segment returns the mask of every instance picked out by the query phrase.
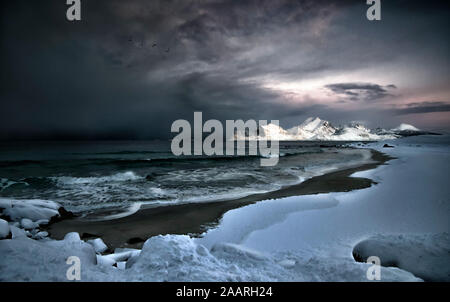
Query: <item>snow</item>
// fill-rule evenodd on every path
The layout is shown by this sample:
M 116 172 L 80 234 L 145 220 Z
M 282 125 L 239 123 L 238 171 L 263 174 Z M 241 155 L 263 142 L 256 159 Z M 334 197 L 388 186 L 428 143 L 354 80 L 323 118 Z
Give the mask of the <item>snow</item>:
M 44 231 L 40 231 L 42 232 L 37 232 L 33 237 L 33 239 L 43 239 L 49 235 L 48 232 Z
M 263 129 L 264 135 L 264 139 L 269 140 L 267 139 L 280 140 L 289 140 L 291 136 L 290 136 L 288 132 L 281 127 L 277 125 L 270 123 L 270 124 L 260 127 Z M 240 134 L 242 136 L 243 136 L 241 132 Z
M 318 117 L 314 118 L 311 117 L 307 119 L 299 126 L 302 128 L 307 131 L 312 132 L 317 129 L 317 128 L 323 124 L 323 121 L 319 118 Z
M 336 133 L 337 129 L 331 125 L 328 121 L 324 121 L 319 118 L 309 118 L 299 126 L 289 129 L 288 132 L 292 134 L 294 140 L 300 140 L 304 139 L 311 140 L 329 140 Z M 298 136 L 299 133 L 302 136 Z
M 31 237 L 38 240 L 48 237 L 48 232 L 40 232 L 40 226 L 48 224 L 51 218 L 60 216 L 58 210 L 61 206 L 55 202 L 46 200 L 40 200 L 36 199 L 30 200 L 21 200 L 6 198 L 0 198 L 0 213 L 9 221 L 9 225 L 13 238 L 24 237 Z
M 355 281 L 365 281 L 365 273 L 369 265 L 352 261 L 341 261 L 341 259 L 315 258 L 306 258 L 303 253 L 278 255 L 265 255 L 260 252 L 234 244 L 217 244 L 210 250 L 196 242 L 191 237 L 180 235 L 168 235 L 154 237 L 147 240 L 138 259 L 131 267 L 126 270 L 127 276 L 133 276 L 133 281 L 148 281 L 150 276 L 152 281 L 279 281 L 324 281 L 333 280 L 335 274 L 346 275 L 348 280 Z M 402 280 L 409 281 L 420 281 L 410 273 L 394 268 L 382 268 L 387 280 L 394 281 Z M 288 267 L 279 264 L 280 260 L 284 265 L 287 259 L 296 264 Z
M 449 139 L 445 137 L 411 137 L 388 142 L 396 148 L 382 149 L 383 143 L 374 143 L 367 146 L 388 153 L 396 158 L 387 165 L 380 166 L 373 170 L 355 173 L 353 177 L 369 177 L 380 183 L 367 189 L 343 193 L 335 193 L 283 198 L 261 202 L 227 212 L 222 219 L 218 228 L 207 231 L 202 238 L 195 241 L 209 248 L 220 242 L 229 242 L 271 254 L 281 251 L 304 251 L 306 258 L 324 254 L 324 257 L 339 258 L 346 261 L 353 261 L 352 251 L 355 245 L 375 234 L 413 236 L 419 234 L 427 234 L 432 237 L 436 235 L 442 242 L 442 233 L 449 232 L 450 192 L 448 185 L 448 172 L 450 168 L 450 155 L 448 144 L 444 145 L 438 143 Z M 449 263 L 449 248 L 442 256 L 441 263 Z M 427 249 L 431 250 L 436 244 L 429 240 L 422 244 L 428 244 Z M 416 252 L 411 247 L 403 250 L 413 256 Z M 331 279 L 336 281 L 349 280 L 344 275 L 342 279 Z M 422 269 L 430 272 L 432 264 Z M 408 266 L 403 268 L 409 271 Z
M 3 215 L 6 215 L 11 218 L 12 221 L 19 221 L 23 218 L 29 219 L 33 221 L 44 220 L 49 220 L 55 216 L 59 216 L 58 210 L 61 206 L 55 202 L 51 201 L 43 200 L 18 200 L 6 198 L 0 198 L 0 207 L 3 211 Z
M 0 239 L 7 238 L 10 233 L 10 228 L 7 221 L 0 219 Z
M 86 241 L 93 246 L 96 253 L 101 253 L 105 252 L 108 248 L 106 244 L 103 242 L 101 238 L 97 238 L 95 239 Z
M 116 249 L 114 253 L 106 255 L 97 255 L 97 260 L 100 265 L 108 266 L 119 265 L 119 262 L 120 263 L 124 262 L 126 267 L 129 263 L 129 267 L 136 259 L 139 255 L 140 255 L 141 251 L 136 249 Z M 133 259 L 131 262 L 129 260 Z
M 105 266 L 113 266 L 116 262 L 113 258 L 109 257 L 101 256 L 102 255 L 97 255 L 96 257 L 97 263 L 98 265 Z
M 13 225 L 10 225 L 10 228 L 13 240 L 14 239 L 20 237 L 27 237 L 27 236 L 26 232 L 22 229 L 19 228 Z
M 49 224 L 49 220 L 47 219 L 39 219 L 41 220 L 37 220 L 35 223 L 39 226 L 41 225 L 45 225 Z
M 237 133 L 234 139 L 237 140 L 264 140 L 269 139 L 283 141 L 298 141 L 307 140 L 330 141 L 373 141 L 395 139 L 401 136 L 393 130 L 389 131 L 383 130 L 383 129 L 376 131 L 369 129 L 361 125 L 353 123 L 343 127 L 333 127 L 330 122 L 322 120 L 316 116 L 316 118 L 310 117 L 298 126 L 293 127 L 287 130 L 277 125 L 269 124 L 265 126 L 261 126 L 261 131 L 260 136 L 251 135 L 247 138 L 244 133 Z M 410 125 L 402 124 L 409 129 L 416 128 Z
M 374 141 L 392 139 L 397 138 L 393 135 L 388 134 L 382 135 L 374 134 L 368 129 L 363 126 L 359 125 L 355 125 L 352 127 L 346 127 L 341 130 L 338 134 L 330 138 L 330 140 L 353 141 Z
M 23 218 L 20 223 L 22 227 L 23 228 L 27 230 L 29 230 L 33 229 L 37 227 L 37 224 L 30 220 L 31 219 Z
M 364 259 L 372 255 L 376 255 L 380 258 L 382 266 L 395 266 L 413 273 L 415 275 L 427 281 L 441 281 L 450 282 L 450 238 L 449 233 L 441 233 L 439 234 L 429 234 L 385 235 L 381 234 L 370 237 L 362 241 L 355 246 L 354 252 Z
M 65 261 L 74 255 L 80 259 L 81 269 L 81 281 L 328 281 L 334 278 L 344 278 L 353 281 L 367 281 L 364 276 L 369 264 L 359 263 L 345 259 L 329 259 L 318 256 L 306 258 L 303 253 L 268 256 L 264 256 L 259 252 L 233 244 L 219 244 L 210 251 L 205 247 L 196 243 L 194 239 L 184 235 L 167 235 L 153 237 L 146 241 L 140 254 L 132 266 L 123 269 L 123 261 L 117 261 L 117 267 L 113 266 L 117 258 L 96 255 L 92 246 L 80 240 L 75 236 L 70 236 L 60 241 L 38 241 L 25 238 L 0 241 L 0 254 L 5 256 L 0 260 L 0 281 L 67 281 L 66 272 L 70 266 Z M 387 281 L 421 281 L 408 272 L 394 268 L 380 268 Z
M 116 264 L 118 269 L 125 270 L 126 268 L 126 263 L 128 262 L 124 261 L 120 261 L 122 262 L 117 262 Z
M 417 128 L 412 125 L 403 123 L 401 124 L 397 127 L 391 130 L 394 131 L 419 131 L 421 130 Z
M 110 271 L 106 270 L 97 264 L 95 252 L 92 246 L 80 240 L 76 240 L 76 236 L 70 236 L 65 239 L 60 241 L 53 240 L 47 241 L 40 241 L 34 240 L 24 237 L 17 238 L 12 240 L 0 240 L 0 272 L 0 281 L 50 281 L 54 282 L 59 281 L 68 281 L 66 275 L 67 271 L 70 266 L 66 262 L 70 256 L 75 256 L 80 259 L 81 269 L 81 280 L 86 281 L 96 281 L 100 280 L 111 281 L 115 280 Z

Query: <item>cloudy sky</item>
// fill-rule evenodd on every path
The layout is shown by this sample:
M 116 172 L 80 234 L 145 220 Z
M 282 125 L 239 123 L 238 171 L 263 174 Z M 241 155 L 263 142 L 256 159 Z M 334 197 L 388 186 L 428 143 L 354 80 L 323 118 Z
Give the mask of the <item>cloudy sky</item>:
M 295 126 L 310 116 L 318 116 L 337 125 L 352 121 L 364 122 L 369 126 L 390 128 L 404 122 L 429 130 L 450 129 L 450 29 L 449 5 L 442 1 L 382 1 L 382 21 L 366 20 L 367 1 L 273 0 L 164 0 L 158 1 L 82 0 L 81 21 L 67 22 L 65 0 L 5 1 L 1 13 L 0 39 L 1 43 L 0 138 L 165 138 L 171 136 L 170 126 L 175 119 L 192 119 L 194 111 L 202 111 L 205 119 L 278 119 L 283 127 Z

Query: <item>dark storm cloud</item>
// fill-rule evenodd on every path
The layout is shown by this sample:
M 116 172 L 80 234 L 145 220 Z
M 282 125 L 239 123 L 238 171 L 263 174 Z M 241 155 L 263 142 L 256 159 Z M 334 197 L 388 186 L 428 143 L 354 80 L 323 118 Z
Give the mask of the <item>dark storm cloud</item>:
M 31 2 L 27 1 L 9 2 L 2 16 L 2 85 L 1 137 L 25 136 L 114 137 L 115 133 L 125 137 L 143 137 L 168 136 L 171 122 L 178 118 L 191 118 L 194 110 L 203 111 L 206 115 L 220 119 L 231 118 L 279 118 L 294 111 L 301 110 L 302 106 L 281 104 L 274 106 L 280 96 L 241 79 L 272 69 L 284 69 L 267 63 L 263 67 L 258 60 L 252 60 L 255 39 L 281 27 L 305 23 L 316 16 L 315 10 L 324 5 L 316 1 L 238 1 L 82 1 L 82 21 L 72 23 L 65 20 L 66 5 L 60 1 Z M 249 57 L 238 60 L 236 56 L 247 53 Z
M 65 17 L 67 7 L 62 0 L 34 1 L 6 1 L 1 11 L 0 42 L 1 85 L 0 138 L 34 137 L 93 138 L 142 138 L 169 137 L 171 123 L 178 118 L 192 118 L 194 110 L 203 111 L 205 118 L 230 119 L 290 119 L 297 123 L 312 113 L 332 118 L 336 115 L 330 106 L 316 103 L 314 99 L 289 101 L 283 92 L 267 89 L 263 84 L 278 81 L 296 81 L 336 73 L 343 73 L 363 67 L 404 57 L 412 47 L 409 42 L 397 43 L 395 51 L 383 49 L 376 45 L 377 37 L 389 40 L 382 45 L 390 44 L 394 37 L 387 35 L 392 29 L 379 24 L 376 30 L 365 19 L 366 4 L 362 1 L 266 0 L 233 1 L 223 0 L 168 0 L 154 1 L 134 0 L 130 1 L 110 0 L 82 1 L 82 22 L 68 22 Z M 395 87 L 365 87 L 368 97 L 375 99 Z M 363 97 L 360 92 L 344 88 L 343 93 L 348 97 Z M 412 31 L 402 35 L 415 39 L 416 32 Z M 438 31 L 426 39 L 442 38 Z M 428 8 L 427 13 L 440 11 L 441 7 Z M 392 9 L 402 14 L 401 4 Z
M 449 112 L 450 110 L 450 103 L 440 102 L 430 102 L 426 101 L 428 102 L 419 102 L 411 103 L 407 104 L 404 108 L 398 108 L 394 110 L 395 114 L 399 115 L 410 114 L 424 113 L 439 112 Z
M 324 86 L 329 89 L 336 94 L 345 98 L 339 102 L 345 102 L 345 100 L 356 101 L 373 101 L 384 98 L 391 95 L 388 90 L 389 89 L 397 88 L 394 84 L 383 86 L 377 84 L 369 83 L 340 83 L 336 84 L 331 84 Z

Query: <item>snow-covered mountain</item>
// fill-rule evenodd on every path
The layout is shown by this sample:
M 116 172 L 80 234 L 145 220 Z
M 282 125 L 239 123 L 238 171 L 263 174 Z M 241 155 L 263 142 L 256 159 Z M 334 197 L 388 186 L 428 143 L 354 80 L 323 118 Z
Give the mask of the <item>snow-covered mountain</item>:
M 401 124 L 397 127 L 393 129 L 390 130 L 394 131 L 419 131 L 421 130 L 409 124 L 401 123 L 403 124 Z
M 290 140 L 290 136 L 288 132 L 281 127 L 277 125 L 273 124 L 269 124 L 264 126 L 259 127 L 261 128 L 259 132 L 260 133 L 259 137 L 263 136 L 265 139 L 272 140 Z
M 251 140 L 266 139 L 285 141 L 316 140 L 321 141 L 373 141 L 393 139 L 405 136 L 424 134 L 432 134 L 424 132 L 413 126 L 408 124 L 402 124 L 398 127 L 390 130 L 386 130 L 381 128 L 374 129 L 370 129 L 358 123 L 351 123 L 342 127 L 335 127 L 329 122 L 316 117 L 310 117 L 299 125 L 286 130 L 279 126 L 274 124 L 269 124 L 265 126 L 261 126 L 259 130 L 259 135 L 255 135 L 247 137 L 241 133 L 235 134 L 235 140 L 243 140 L 247 139 Z
M 296 140 L 328 140 L 328 138 L 335 134 L 338 128 L 333 127 L 328 121 L 324 121 L 317 117 L 315 118 L 309 118 L 300 125 L 289 129 L 286 131 Z

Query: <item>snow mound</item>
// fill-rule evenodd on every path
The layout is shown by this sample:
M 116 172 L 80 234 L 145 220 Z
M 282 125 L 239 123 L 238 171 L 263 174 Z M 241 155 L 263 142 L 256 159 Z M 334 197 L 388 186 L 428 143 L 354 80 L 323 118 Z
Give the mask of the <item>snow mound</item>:
M 412 125 L 404 123 L 401 124 L 397 127 L 391 130 L 394 131 L 419 131 L 421 130 L 417 128 Z
M 433 235 L 423 234 L 383 235 L 376 235 L 357 244 L 354 248 L 353 252 L 356 258 L 364 261 L 371 256 L 375 256 L 379 257 L 383 266 L 394 266 L 410 272 L 426 281 L 450 281 L 450 237 L 448 233 L 442 233 Z
M 228 243 L 218 243 L 209 250 L 204 246 L 196 243 L 194 239 L 184 235 L 155 236 L 146 241 L 141 253 L 133 265 L 125 271 L 135 281 L 237 281 L 363 281 L 367 281 L 366 272 L 370 265 L 365 263 L 358 263 L 349 258 L 331 258 L 327 256 L 316 256 L 312 253 L 302 251 L 274 254 L 265 254 L 240 245 Z M 422 281 L 409 273 L 397 268 L 381 268 L 384 281 Z
M 20 237 L 27 237 L 27 232 L 26 234 L 25 230 L 24 230 L 13 225 L 10 225 L 10 229 L 12 236 L 13 239 Z
M 365 263 L 359 263 L 350 258 L 322 256 L 320 252 L 300 251 L 267 255 L 240 245 L 227 243 L 218 243 L 209 251 L 205 246 L 197 244 L 194 239 L 184 235 L 170 235 L 153 237 L 147 240 L 142 251 L 128 250 L 108 255 L 97 255 L 92 245 L 81 240 L 77 233 L 70 233 L 62 240 L 37 241 L 24 237 L 0 241 L 0 272 L 0 281 L 67 281 L 66 273 L 70 265 L 65 262 L 72 256 L 79 257 L 81 264 L 81 281 L 251 281 L 367 281 L 366 272 L 370 265 Z M 384 281 L 422 281 L 410 273 L 397 268 L 380 268 Z
M 0 239 L 2 239 L 8 237 L 10 233 L 10 228 L 6 220 L 0 219 Z
M 24 230 L 29 230 L 33 229 L 37 227 L 37 224 L 35 223 L 31 220 L 27 218 L 22 218 L 20 224 Z
M 114 280 L 112 275 L 102 267 L 96 265 L 96 256 L 93 247 L 71 235 L 60 241 L 38 241 L 23 237 L 10 240 L 0 240 L 0 271 L 0 281 L 44 281 L 48 282 L 63 281 L 68 281 L 66 273 L 70 265 L 66 263 L 67 259 L 72 256 L 76 256 L 80 259 L 81 269 L 81 281 Z
M 59 216 L 58 210 L 61 206 L 55 202 L 46 200 L 17 200 L 1 198 L 0 201 L 0 210 L 2 210 L 2 215 L 6 215 L 13 221 L 19 221 L 24 218 L 34 221 L 43 220 L 49 220 L 55 216 Z

